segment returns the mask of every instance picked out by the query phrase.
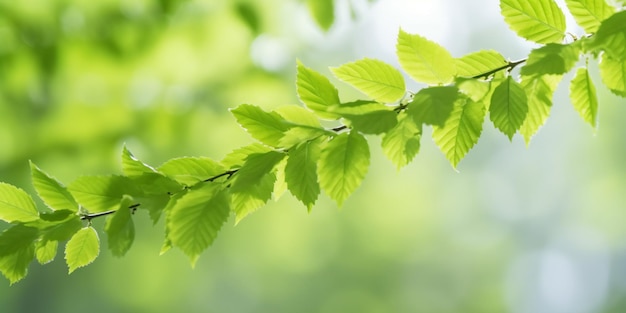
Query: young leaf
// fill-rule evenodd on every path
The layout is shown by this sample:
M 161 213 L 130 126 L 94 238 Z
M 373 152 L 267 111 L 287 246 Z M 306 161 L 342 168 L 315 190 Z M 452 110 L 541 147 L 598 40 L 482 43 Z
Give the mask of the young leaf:
M 58 241 L 50 240 L 41 240 L 37 242 L 35 248 L 36 258 L 39 263 L 43 265 L 53 261 L 56 256 L 57 252 L 58 245 Z
M 15 222 L 27 222 L 39 219 L 39 215 L 34 202 L 30 195 L 28 195 L 25 191 L 12 185 L 0 182 L 0 219 L 10 223 Z
M 298 200 L 302 201 L 310 212 L 313 205 L 316 201 L 320 192 L 320 189 L 317 176 L 317 163 L 320 153 L 320 145 L 318 141 L 309 141 L 303 143 L 290 151 L 285 170 L 285 180 L 290 191 Z
M 334 105 L 340 103 L 338 92 L 334 85 L 323 75 L 305 66 L 299 61 L 297 63 L 297 74 L 296 81 L 297 93 L 300 101 L 310 109 L 317 113 L 320 117 L 330 119 L 338 119 L 336 115 L 327 112 L 328 106 Z
M 589 43 L 588 47 L 597 51 L 603 50 L 609 57 L 617 61 L 626 61 L 626 11 L 621 11 L 614 14 L 602 22 L 598 30 Z
M 526 76 L 553 74 L 563 75 L 573 68 L 578 60 L 580 49 L 580 44 L 564 44 L 566 45 L 552 43 L 531 51 L 531 52 L 526 63 L 521 69 L 521 75 Z
M 353 128 L 366 134 L 379 134 L 385 132 L 394 127 L 397 123 L 397 115 L 392 108 L 376 102 L 364 101 L 354 101 L 356 102 L 344 103 L 339 105 L 330 107 L 328 111 L 339 114 L 342 117 L 350 121 Z
M 356 131 L 352 131 L 349 133 L 343 133 L 330 140 L 323 149 L 318 164 L 318 174 L 320 185 L 325 192 L 341 206 L 345 199 L 357 189 L 366 175 L 369 166 L 370 158 L 369 148 L 366 139 Z
M 449 117 L 443 126 L 434 126 L 432 136 L 436 144 L 441 150 L 454 168 L 456 168 L 458 164 L 474 145 L 477 143 L 482 131 L 482 126 L 485 114 L 485 109 L 483 104 L 479 102 L 475 102 L 468 97 L 463 96 L 456 101 Z
M 183 157 L 169 160 L 159 167 L 158 171 L 182 184 L 188 185 L 192 185 L 225 172 L 226 170 L 221 164 L 207 157 Z
M 235 192 L 231 191 L 231 203 L 232 209 L 235 213 L 235 224 L 237 224 L 246 217 L 267 203 L 267 201 L 271 199 L 274 189 L 276 181 L 276 175 L 273 173 L 269 173 L 262 176 L 258 183 L 245 189 L 240 190 Z
M 135 235 L 134 223 L 131 217 L 131 210 L 130 206 L 132 202 L 131 198 L 125 197 L 123 198 L 118 209 L 107 221 L 105 227 L 105 231 L 108 237 L 108 246 L 114 256 L 119 257 L 124 256 L 133 243 Z
M 324 31 L 328 31 L 332 25 L 334 21 L 334 0 L 307 0 L 307 4 L 310 12 L 315 21 Z
M 597 119 L 598 102 L 595 87 L 586 68 L 579 68 L 577 71 L 575 76 L 572 80 L 570 86 L 570 97 L 573 105 L 576 110 L 585 121 L 595 128 Z
M 453 86 L 443 86 L 439 87 L 433 87 L 421 89 L 418 93 L 414 95 L 412 102 L 408 106 L 408 111 L 418 125 L 425 124 L 442 126 L 448 118 L 455 102 L 459 96 L 459 90 Z
M 222 190 L 221 184 L 213 183 L 207 183 L 189 191 L 179 199 L 175 203 L 171 210 L 167 224 L 169 231 L 168 237 L 171 241 L 172 245 L 181 249 L 190 259 L 192 266 L 194 266 L 201 252 L 210 246 L 216 237 L 223 224 L 227 219 L 230 211 L 228 198 L 226 192 Z
M 615 13 L 615 7 L 607 4 L 605 0 L 565 0 L 566 5 L 576 21 L 587 33 L 595 33 L 600 26 L 601 22 L 610 16 Z
M 278 114 L 274 112 L 266 112 L 254 105 L 243 104 L 232 110 L 231 111 L 240 125 L 253 137 L 263 143 L 275 147 L 279 145 L 279 142 L 283 135 L 289 128 L 284 119 Z
M 75 200 L 64 185 L 44 172 L 33 163 L 30 162 L 32 181 L 33 181 L 33 185 L 39 196 L 50 209 L 54 210 L 65 209 L 74 211 L 78 211 L 78 205 Z
M 128 150 L 124 145 L 122 153 L 122 169 L 123 173 L 127 176 L 137 176 L 141 175 L 145 173 L 155 173 L 156 171 L 154 168 L 146 164 L 139 160 Z
M 468 96 L 475 102 L 482 102 L 486 109 L 488 109 L 490 104 L 491 97 L 495 89 L 494 87 L 501 83 L 503 79 L 493 79 L 489 81 L 484 81 L 484 80 L 469 78 L 471 79 L 459 78 L 456 81 L 456 86 L 459 90 L 459 91 Z
M 508 62 L 500 53 L 493 50 L 483 50 L 468 54 L 460 58 L 454 59 L 459 77 L 465 77 L 467 78 L 478 77 L 496 69 L 504 67 L 508 65 Z
M 496 128 L 497 128 L 512 140 L 513 134 L 520 128 L 524 121 L 528 112 L 528 103 L 525 91 L 510 75 L 506 80 L 496 87 L 491 98 L 491 104 L 489 108 L 490 118 Z
M 308 126 L 294 126 L 288 130 L 280 141 L 280 147 L 288 149 L 296 145 L 306 141 L 312 140 L 320 136 L 329 135 L 328 131 L 322 128 L 316 128 Z M 330 134 L 331 135 L 335 134 Z
M 401 73 L 391 65 L 379 60 L 365 58 L 354 62 L 345 64 L 335 68 L 330 69 L 337 78 L 351 85 L 362 92 L 369 97 L 379 102 L 388 103 L 396 101 L 404 96 L 406 89 L 404 80 Z
M 457 72 L 454 59 L 446 49 L 436 43 L 418 35 L 412 35 L 400 30 L 396 47 L 399 60 L 401 66 L 414 80 L 431 85 L 435 85 L 448 84 L 452 81 Z
M 603 55 L 600 64 L 599 63 L 601 77 L 603 82 L 613 93 L 622 97 L 626 97 L 626 60 L 622 61 L 619 61 L 610 57 L 611 56 Z
M 403 112 L 398 115 L 398 124 L 384 135 L 382 142 L 382 149 L 385 154 L 396 166 L 399 169 L 412 161 L 419 151 L 420 147 L 420 141 L 422 132 L 421 125 L 417 125 L 412 117 Z
M 69 270 L 70 274 L 77 269 L 85 266 L 93 262 L 98 256 L 100 247 L 99 240 L 96 230 L 93 227 L 89 226 L 83 228 L 74 234 L 71 239 L 67 242 L 65 250 L 65 257 Z
M 272 199 L 277 202 L 288 189 L 287 184 L 285 180 L 285 170 L 287 162 L 287 158 L 283 158 L 275 167 L 275 182 L 273 187 L 272 195 Z
M 40 213 L 41 219 L 37 221 L 27 223 L 27 225 L 39 229 L 42 235 L 42 240 L 59 241 L 65 241 L 69 239 L 83 226 L 79 216 L 74 211 L 66 210 L 58 210 L 51 213 Z
M 37 229 L 18 224 L 4 231 L 0 235 L 0 272 L 13 284 L 26 276 L 29 265 L 35 256 L 35 248 L 34 241 L 36 240 L 38 233 Z
M 552 104 L 552 96 L 558 84 L 562 77 L 561 75 L 545 75 L 531 77 L 523 76 L 522 78 L 521 85 L 525 90 L 528 101 L 528 111 L 526 119 L 519 130 L 527 145 L 529 144 L 532 137 L 545 122 L 549 115 Z
M 227 155 L 225 157 L 221 162 L 225 168 L 229 169 L 241 167 L 245 162 L 245 161 L 251 154 L 266 153 L 274 150 L 266 146 L 256 143 L 250 145 L 239 148 L 234 150 Z
M 141 193 L 128 177 L 111 175 L 112 176 L 84 176 L 77 179 L 68 186 L 70 192 L 79 203 L 92 213 L 108 211 L 108 210 L 117 209 L 123 195 L 135 195 Z
M 278 113 L 282 118 L 286 120 L 289 125 L 300 126 L 307 126 L 311 127 L 318 128 L 322 127 L 320 122 L 318 118 L 310 111 L 303 107 L 295 105 L 284 105 L 274 110 L 274 112 Z
M 521 37 L 540 44 L 555 43 L 561 42 L 565 35 L 566 26 L 564 14 L 553 0 L 500 0 L 501 13 L 509 27 Z

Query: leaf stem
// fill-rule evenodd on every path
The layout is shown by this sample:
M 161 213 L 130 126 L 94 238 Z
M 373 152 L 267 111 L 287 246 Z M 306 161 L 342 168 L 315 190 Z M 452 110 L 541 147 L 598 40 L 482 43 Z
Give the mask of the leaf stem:
M 204 180 L 203 182 L 211 182 L 215 181 L 215 180 L 225 176 L 229 176 L 226 178 L 230 178 L 233 175 L 239 171 L 239 169 L 232 169 L 234 170 L 229 170 L 225 172 L 214 176 Z
M 471 78 L 477 79 L 482 78 L 486 78 L 493 74 L 506 69 L 509 71 L 513 70 L 516 67 L 521 64 L 526 62 L 528 58 L 526 58 L 515 61 L 509 61 L 508 64 L 502 66 L 484 73 L 474 76 Z
M 91 222 L 92 219 L 112 214 L 118 211 L 117 209 L 115 210 L 111 210 L 102 212 L 92 213 L 81 214 L 80 219 L 82 220 L 86 220 L 90 222 Z M 140 202 L 135 204 L 131 205 L 127 208 L 131 209 L 131 212 L 134 213 L 134 211 L 140 206 Z

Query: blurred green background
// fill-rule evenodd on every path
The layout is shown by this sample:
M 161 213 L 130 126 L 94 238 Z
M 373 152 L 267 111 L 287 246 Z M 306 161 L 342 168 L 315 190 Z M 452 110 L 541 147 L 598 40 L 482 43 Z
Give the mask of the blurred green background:
M 371 137 L 372 166 L 362 187 L 340 209 L 324 195 L 310 213 L 290 195 L 272 202 L 236 226 L 230 220 L 193 270 L 180 250 L 158 256 L 163 236 L 163 224 L 152 226 L 144 211 L 136 214 L 137 240 L 128 254 L 119 260 L 106 251 L 106 235 L 100 233 L 104 249 L 95 263 L 68 276 L 61 251 L 53 263 L 43 266 L 32 264 L 27 278 L 11 287 L 5 279 L 0 286 L 1 312 L 516 312 L 626 312 L 626 145 L 625 100 L 610 94 L 595 75 L 600 101 L 599 130 L 593 130 L 580 119 L 569 103 L 566 83 L 559 87 L 551 117 L 527 149 L 519 137 L 510 142 L 487 122 L 482 138 L 455 172 L 426 134 L 420 153 L 412 164 L 398 172 L 381 154 L 378 138 Z M 397 64 L 394 55 L 395 37 L 399 27 L 440 42 L 456 56 L 481 49 L 495 49 L 512 59 L 523 58 L 533 46 L 516 37 L 501 20 L 497 1 L 336 0 L 335 24 L 325 33 L 314 22 L 303 0 L 182 0 L 94 1 L 80 0 L 16 1 L 0 0 L 0 179 L 31 192 L 28 159 L 67 184 L 80 175 L 120 172 L 119 157 L 124 143 L 142 160 L 157 165 L 174 156 L 207 156 L 220 160 L 225 154 L 252 141 L 227 111 L 244 102 L 268 108 L 297 103 L 294 80 L 296 59 L 328 75 L 327 68 L 367 56 Z M 338 83 L 344 100 L 360 97 L 357 93 Z

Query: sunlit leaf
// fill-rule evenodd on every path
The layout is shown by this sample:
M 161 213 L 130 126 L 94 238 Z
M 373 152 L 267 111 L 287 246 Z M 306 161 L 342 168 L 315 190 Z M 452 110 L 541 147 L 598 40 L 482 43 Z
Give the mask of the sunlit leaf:
M 79 216 L 74 211 L 68 210 L 58 210 L 51 213 L 41 213 L 40 215 L 41 219 L 36 221 L 26 223 L 26 225 L 39 229 L 42 235 L 42 240 L 65 241 L 69 239 L 83 226 Z
M 126 254 L 134 241 L 135 233 L 134 223 L 131 217 L 131 210 L 130 206 L 133 201 L 129 198 L 125 197 L 120 204 L 118 209 L 107 221 L 105 227 L 105 231 L 108 237 L 108 246 L 114 256 L 120 257 Z
M 526 145 L 528 145 L 532 137 L 545 122 L 549 115 L 552 104 L 552 97 L 555 90 L 562 77 L 561 75 L 543 75 L 545 76 L 522 77 L 521 85 L 525 90 L 528 102 L 528 111 L 527 116 L 519 131 L 524 138 Z
M 175 180 L 180 183 L 187 185 L 192 185 L 225 172 L 226 170 L 221 164 L 207 157 L 182 157 L 180 158 L 170 159 L 158 168 L 158 171 Z
M 570 84 L 570 98 L 574 107 L 583 119 L 593 127 L 596 127 L 598 105 L 598 101 L 595 87 L 586 68 L 579 68 L 576 73 Z
M 35 247 L 36 259 L 41 264 L 46 264 L 54 260 L 56 256 L 58 247 L 58 241 L 50 240 L 41 240 L 37 242 Z
M 532 51 L 531 52 L 525 65 L 521 69 L 521 74 L 527 76 L 553 74 L 563 75 L 573 68 L 578 60 L 580 48 L 580 44 L 548 44 Z
M 31 174 L 33 185 L 39 196 L 50 209 L 54 210 L 61 209 L 65 209 L 74 211 L 78 211 L 78 205 L 72 196 L 64 185 L 44 172 L 33 163 L 30 163 L 31 169 Z
M 227 194 L 222 188 L 221 184 L 213 183 L 202 184 L 196 189 L 189 190 L 186 194 L 176 201 L 171 211 L 171 215 L 167 222 L 169 230 L 168 238 L 171 240 L 172 245 L 181 249 L 190 259 L 192 266 L 194 266 L 201 252 L 210 246 L 216 237 L 223 224 L 227 220 L 230 210 Z
M 340 102 L 338 92 L 334 85 L 323 75 L 305 66 L 299 61 L 297 63 L 297 74 L 296 81 L 297 93 L 300 101 L 310 109 L 317 113 L 321 118 L 334 119 L 339 118 L 334 114 L 328 113 L 327 108 L 332 105 L 339 104 Z
M 290 125 L 304 126 L 317 127 L 322 127 L 319 119 L 315 115 L 315 114 L 303 107 L 295 105 L 285 105 L 273 110 L 277 113 Z
M 278 113 L 272 112 L 266 112 L 260 108 L 253 105 L 243 104 L 232 110 L 231 111 L 240 125 L 247 130 L 250 135 L 261 142 L 271 146 L 277 146 L 285 131 L 289 129 L 283 118 Z
M 416 81 L 432 85 L 449 84 L 457 73 L 454 59 L 447 50 L 438 44 L 423 37 L 418 35 L 413 35 L 400 30 L 396 48 L 399 61 L 403 69 Z
M 111 175 L 109 176 L 83 176 L 78 178 L 68 186 L 69 191 L 78 202 L 89 211 L 93 213 L 117 209 L 123 195 L 131 195 L 140 193 L 128 177 Z
M 598 29 L 602 21 L 615 13 L 615 7 L 610 5 L 604 0 L 565 0 L 566 5 L 576 21 L 587 33 L 595 33 Z
M 456 168 L 458 164 L 475 144 L 477 143 L 482 131 L 482 126 L 485 114 L 485 109 L 483 104 L 479 102 L 475 102 L 468 97 L 462 96 L 454 103 L 453 110 L 443 126 L 434 126 L 432 135 L 434 141 L 444 154 L 454 168 Z
M 307 4 L 310 12 L 316 23 L 325 31 L 329 30 L 332 25 L 334 21 L 334 0 L 307 0 Z
M 272 195 L 272 199 L 277 202 L 288 189 L 288 186 L 285 180 L 285 169 L 287 164 L 287 160 L 288 159 L 284 158 L 275 166 L 274 170 L 275 182 L 273 187 Z
M 487 73 L 497 69 L 502 68 L 508 65 L 508 62 L 500 53 L 493 50 L 483 50 L 468 54 L 460 58 L 455 59 L 456 69 L 457 67 L 458 76 L 467 78 L 484 76 Z
M 420 147 L 420 141 L 422 132 L 420 125 L 417 125 L 412 117 L 403 112 L 398 115 L 398 124 L 384 135 L 382 142 L 382 149 L 385 154 L 395 165 L 399 169 L 412 161 L 419 151 Z
M 513 136 L 523 123 L 528 112 L 528 101 L 524 89 L 510 76 L 495 88 L 491 100 L 491 104 L 489 108 L 490 118 L 496 128 L 503 132 L 511 140 Z
M 341 117 L 350 121 L 352 127 L 366 134 L 379 134 L 385 132 L 394 127 L 397 123 L 397 114 L 388 106 L 376 102 L 364 101 L 354 101 L 356 102 L 345 103 L 335 106 L 330 107 L 328 111 L 339 114 Z
M 30 195 L 29 195 L 21 189 L 6 183 L 0 182 L 0 220 L 8 222 L 26 222 L 38 219 L 39 215 L 34 202 Z
M 566 26 L 564 14 L 553 0 L 500 0 L 501 13 L 509 27 L 521 37 L 534 42 L 542 44 L 551 43 L 557 43 L 562 41 L 565 35 Z
M 12 284 L 24 278 L 27 274 L 29 264 L 31 263 L 35 256 L 35 248 L 34 241 L 36 240 L 38 233 L 37 229 L 17 224 L 3 231 L 0 235 L 0 271 Z
M 436 87 L 424 88 L 414 95 L 412 102 L 408 106 L 408 111 L 418 125 L 425 124 L 442 126 L 448 118 L 455 102 L 459 96 L 459 90 L 453 86 L 443 86 L 441 87 Z
M 249 155 L 260 153 L 264 153 L 272 151 L 272 149 L 262 144 L 255 143 L 250 145 L 239 148 L 232 151 L 220 162 L 225 168 L 229 169 L 241 167 L 245 162 Z
M 615 94 L 626 98 L 626 61 L 619 61 L 610 57 L 610 56 L 603 55 L 600 64 L 600 72 L 603 83 Z
M 317 176 L 317 163 L 320 153 L 320 146 L 318 141 L 309 141 L 303 143 L 290 151 L 285 170 L 285 180 L 290 191 L 298 200 L 302 201 L 310 212 L 313 205 L 316 201 L 320 192 L 320 189 Z
M 330 69 L 337 78 L 351 85 L 362 92 L 369 97 L 379 102 L 383 102 L 388 103 L 396 101 L 403 97 L 406 91 L 405 83 L 401 73 L 391 65 L 379 60 L 365 58 L 354 62 L 345 64 Z
M 65 250 L 65 259 L 69 269 L 70 274 L 77 269 L 90 264 L 96 259 L 99 253 L 100 247 L 99 239 L 96 231 L 93 227 L 89 226 L 83 228 L 74 234 L 74 236 L 67 242 Z
M 318 164 L 318 175 L 320 185 L 325 192 L 341 206 L 344 201 L 359 187 L 368 170 L 370 159 L 370 154 L 368 144 L 365 138 L 356 131 L 352 131 L 349 133 L 343 133 L 330 140 L 323 149 Z
M 591 41 L 587 46 L 597 51 L 602 50 L 611 58 L 617 61 L 626 61 L 626 11 L 621 11 L 612 15 L 602 22 L 596 34 L 593 36 Z
M 322 128 L 316 128 L 308 126 L 294 126 L 288 130 L 280 141 L 280 147 L 286 148 L 288 149 L 300 143 L 311 140 L 324 135 L 329 135 L 329 131 Z
M 154 168 L 146 164 L 139 160 L 128 150 L 125 145 L 122 152 L 122 169 L 123 173 L 127 176 L 136 176 L 141 175 L 145 173 L 153 173 L 157 171 Z

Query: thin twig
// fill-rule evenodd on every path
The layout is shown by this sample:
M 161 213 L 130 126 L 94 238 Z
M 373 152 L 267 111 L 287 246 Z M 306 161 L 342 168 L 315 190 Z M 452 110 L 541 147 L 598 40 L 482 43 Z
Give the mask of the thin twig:
M 522 60 L 508 62 L 508 64 L 502 66 L 484 73 L 474 76 L 471 78 L 477 79 L 482 78 L 486 78 L 493 74 L 494 74 L 502 70 L 508 69 L 510 71 L 520 64 L 524 63 L 528 60 L 526 59 L 520 59 Z

